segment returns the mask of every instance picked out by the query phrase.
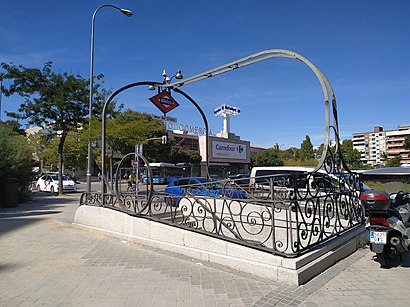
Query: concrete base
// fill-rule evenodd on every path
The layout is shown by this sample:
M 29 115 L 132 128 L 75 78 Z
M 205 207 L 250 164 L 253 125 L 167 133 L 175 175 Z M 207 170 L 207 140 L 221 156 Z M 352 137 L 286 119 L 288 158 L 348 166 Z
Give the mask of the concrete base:
M 357 250 L 357 238 L 364 232 L 364 227 L 358 227 L 318 248 L 302 256 L 295 258 L 285 258 L 204 235 L 141 218 L 134 217 L 111 209 L 91 206 L 80 206 L 76 211 L 74 223 L 101 232 L 107 233 L 113 236 L 130 241 L 182 254 L 201 261 L 215 263 L 241 271 L 272 280 L 285 282 L 292 285 L 301 285 Z

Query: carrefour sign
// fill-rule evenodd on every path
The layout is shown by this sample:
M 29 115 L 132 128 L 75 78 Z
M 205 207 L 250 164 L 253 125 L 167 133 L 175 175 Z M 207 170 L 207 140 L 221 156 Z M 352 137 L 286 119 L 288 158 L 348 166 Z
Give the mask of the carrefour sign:
M 242 144 L 232 143 L 217 141 L 212 141 L 212 158 L 216 158 L 239 159 L 246 160 L 246 146 Z

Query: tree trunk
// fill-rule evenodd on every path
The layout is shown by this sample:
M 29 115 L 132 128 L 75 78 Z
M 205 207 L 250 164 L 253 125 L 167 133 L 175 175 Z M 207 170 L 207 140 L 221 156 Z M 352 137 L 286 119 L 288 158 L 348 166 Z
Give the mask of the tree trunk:
M 63 163 L 63 150 L 66 137 L 67 134 L 64 131 L 61 135 L 59 144 L 58 149 L 58 180 L 59 190 L 58 194 L 61 195 L 63 195 L 63 178 L 62 180 L 63 172 L 63 167 L 62 169 Z

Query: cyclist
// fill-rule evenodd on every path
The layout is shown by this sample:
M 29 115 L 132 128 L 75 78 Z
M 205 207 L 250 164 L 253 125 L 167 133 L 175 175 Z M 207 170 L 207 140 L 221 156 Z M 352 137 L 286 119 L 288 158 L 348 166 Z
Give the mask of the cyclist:
M 132 189 L 133 184 L 137 183 L 136 182 L 136 176 L 134 170 L 128 177 L 128 187 L 131 187 Z

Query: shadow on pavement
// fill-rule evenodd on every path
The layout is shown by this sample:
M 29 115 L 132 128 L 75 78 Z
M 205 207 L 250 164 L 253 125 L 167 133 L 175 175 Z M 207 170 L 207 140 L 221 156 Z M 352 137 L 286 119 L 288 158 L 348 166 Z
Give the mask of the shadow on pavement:
M 0 271 L 14 270 L 17 266 L 16 264 L 6 264 L 2 263 L 4 264 L 0 264 Z
M 53 216 L 60 216 L 68 207 L 77 207 L 81 193 L 77 193 L 65 194 L 61 196 L 55 196 L 47 193 L 39 192 L 32 192 L 30 201 L 23 203 L 17 205 L 19 206 L 12 208 L 0 208 L 0 236 L 17 228 L 26 226 L 31 223 L 45 219 L 49 219 Z
M 393 255 L 392 256 L 390 260 L 389 265 L 386 269 L 396 268 L 399 267 L 410 268 L 410 251 L 408 251 L 402 254 L 402 260 L 400 256 L 400 255 L 396 253 Z M 374 253 L 373 259 L 377 262 L 377 260 Z
M 43 219 L 33 218 L 23 218 L 25 219 L 19 218 L 6 218 L 0 217 L 0 237 L 5 234 L 18 228 L 25 227 L 33 223 L 41 221 Z

